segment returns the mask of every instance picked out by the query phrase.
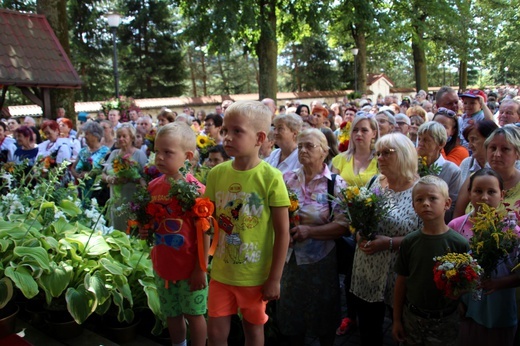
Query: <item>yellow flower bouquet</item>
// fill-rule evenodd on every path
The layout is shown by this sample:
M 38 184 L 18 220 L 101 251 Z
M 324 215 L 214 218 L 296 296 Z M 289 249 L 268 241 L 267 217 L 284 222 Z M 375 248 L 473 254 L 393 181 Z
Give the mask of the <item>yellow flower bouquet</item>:
M 463 293 L 474 290 L 477 288 L 482 269 L 471 255 L 466 253 L 449 253 L 443 256 L 439 256 L 432 258 L 435 262 L 433 270 L 435 283 L 437 288 L 442 291 L 445 296 L 449 298 L 457 298 Z
M 484 274 L 487 276 L 491 275 L 491 272 L 496 269 L 497 265 L 518 247 L 519 241 L 518 236 L 515 232 L 516 225 L 512 225 L 507 221 L 507 210 L 499 210 L 482 203 L 480 210 L 473 217 L 473 228 L 472 226 L 473 235 L 470 241 L 470 246 L 473 256 L 484 270 Z

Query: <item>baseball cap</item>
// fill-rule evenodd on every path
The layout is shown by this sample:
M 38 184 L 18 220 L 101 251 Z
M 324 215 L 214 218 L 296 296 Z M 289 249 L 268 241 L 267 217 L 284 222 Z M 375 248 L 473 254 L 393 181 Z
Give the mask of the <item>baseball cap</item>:
M 476 89 L 469 89 L 460 96 L 462 98 L 466 97 L 476 99 L 479 97 L 477 96 L 482 96 L 484 100 L 484 102 L 487 102 L 487 96 L 482 90 Z
M 410 118 L 406 115 L 402 113 L 398 113 L 395 117 L 396 123 L 404 122 L 408 125 L 412 125 L 411 124 Z

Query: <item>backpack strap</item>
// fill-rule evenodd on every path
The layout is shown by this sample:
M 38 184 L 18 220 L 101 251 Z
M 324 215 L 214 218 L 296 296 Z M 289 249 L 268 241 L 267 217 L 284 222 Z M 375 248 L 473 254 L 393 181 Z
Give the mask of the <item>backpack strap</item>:
M 333 217 L 332 202 L 332 196 L 334 196 L 334 190 L 336 178 L 337 174 L 333 173 L 331 175 L 331 179 L 327 181 L 328 202 L 329 212 L 329 221 L 331 221 Z

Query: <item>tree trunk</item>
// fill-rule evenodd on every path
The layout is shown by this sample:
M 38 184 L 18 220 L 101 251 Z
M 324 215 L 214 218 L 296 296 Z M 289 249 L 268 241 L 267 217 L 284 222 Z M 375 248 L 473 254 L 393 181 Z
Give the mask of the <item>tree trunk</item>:
M 191 49 L 188 49 L 188 53 L 187 51 L 188 56 L 190 72 L 190 74 L 192 85 L 193 97 L 197 97 L 197 91 L 195 75 L 194 70 L 193 62 L 192 58 Z
M 276 26 L 276 0 L 260 0 L 260 15 L 261 19 L 260 23 L 261 31 L 259 41 L 256 46 L 256 51 L 259 61 L 259 99 L 270 98 L 276 101 L 277 89 L 277 51 Z
M 37 13 L 40 14 L 45 15 L 50 25 L 57 37 L 65 52 L 70 60 L 70 48 L 68 34 L 68 20 L 67 15 L 66 0 L 37 0 Z M 74 106 L 75 99 L 73 89 L 51 89 L 50 97 L 51 101 L 51 114 L 43 114 L 43 117 L 49 119 L 56 119 L 56 109 L 60 107 L 65 108 L 67 117 L 71 119 L 74 124 L 76 118 Z
M 205 60 L 205 54 L 203 50 L 201 50 L 201 64 L 202 72 L 203 90 L 203 95 L 206 96 L 208 95 L 207 88 L 207 76 Z
M 468 82 L 467 63 L 467 61 L 466 60 L 462 60 L 460 61 L 459 72 L 459 90 L 463 90 L 462 91 L 466 90 Z
M 416 83 L 416 91 L 423 90 L 428 92 L 427 69 L 427 64 L 425 50 L 424 34 L 425 22 L 428 14 L 422 13 L 422 15 L 412 19 L 415 22 L 412 25 L 412 48 L 414 64 L 414 68 Z M 415 10 L 416 8 L 416 13 L 420 13 L 418 5 L 414 5 Z
M 357 72 L 356 70 L 357 80 L 357 91 L 362 94 L 367 92 L 367 68 L 366 59 L 367 53 L 366 40 L 365 33 L 359 30 L 356 30 L 353 35 L 356 44 L 356 48 L 358 48 L 358 54 L 353 59 L 357 59 L 356 62 Z
M 229 89 L 227 77 L 224 72 L 224 71 L 220 55 L 217 56 L 218 65 L 222 80 L 224 93 L 229 95 Z

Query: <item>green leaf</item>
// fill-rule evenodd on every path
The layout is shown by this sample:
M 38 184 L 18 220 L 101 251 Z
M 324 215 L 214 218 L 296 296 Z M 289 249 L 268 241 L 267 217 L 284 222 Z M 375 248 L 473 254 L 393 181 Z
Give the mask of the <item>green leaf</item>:
M 55 207 L 55 203 L 53 202 L 45 202 L 40 205 L 40 210 L 51 208 L 54 208 Z
M 156 285 L 153 278 L 147 278 L 138 280 L 142 287 L 142 288 L 146 294 L 147 298 L 148 306 L 155 315 L 160 316 L 161 312 L 160 308 L 161 304 L 158 293 Z
M 131 271 L 131 268 L 124 266 L 123 264 L 116 261 L 111 261 L 110 259 L 106 258 L 101 258 L 100 261 L 101 265 L 108 271 L 112 274 L 118 276 L 120 276 L 129 275 Z
M 52 223 L 54 230 L 57 234 L 61 234 L 67 231 L 73 230 L 74 228 L 71 224 L 62 217 L 56 221 Z
M 24 257 L 24 261 L 26 258 L 30 258 L 36 261 L 44 270 L 50 270 L 49 263 L 49 256 L 47 252 L 41 247 L 23 247 L 19 246 L 14 249 L 13 252 L 16 256 L 20 257 Z
M 12 299 L 13 295 L 13 285 L 11 280 L 7 277 L 3 277 L 0 281 L 0 309 L 4 308 L 9 302 Z
M 80 253 L 83 252 L 90 256 L 97 256 L 105 254 L 110 251 L 110 246 L 107 244 L 102 235 L 93 233 L 91 237 L 86 234 L 71 234 L 66 237 L 66 240 L 72 243 L 75 243 L 79 245 L 78 249 Z
M 62 200 L 59 204 L 59 205 L 64 213 L 72 217 L 74 217 L 82 213 L 81 209 L 77 206 L 76 207 L 75 203 L 69 200 Z
M 52 262 L 50 265 L 50 272 L 42 274 L 38 281 L 39 285 L 47 292 L 48 292 L 50 296 L 55 298 L 60 296 L 65 290 L 69 285 L 74 275 L 73 267 L 67 264 L 62 262 L 59 267 L 56 263 Z
M 85 286 L 87 289 L 95 294 L 98 300 L 98 304 L 103 304 L 111 297 L 110 292 L 106 287 L 104 278 L 102 274 L 97 272 L 93 275 L 87 274 L 85 277 Z
M 69 312 L 74 319 L 78 324 L 82 324 L 96 309 L 97 305 L 97 300 L 95 294 L 92 292 L 87 290 L 84 285 L 80 284 L 77 289 L 71 287 L 67 289 L 66 295 L 65 296 L 67 304 L 67 308 Z
M 28 269 L 22 266 L 17 267 L 7 267 L 5 270 L 5 275 L 10 278 L 18 289 L 23 293 L 26 298 L 30 299 L 37 295 L 39 291 L 38 286 Z

